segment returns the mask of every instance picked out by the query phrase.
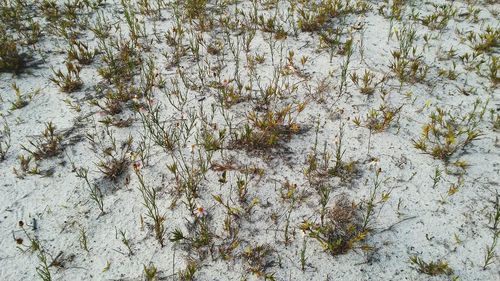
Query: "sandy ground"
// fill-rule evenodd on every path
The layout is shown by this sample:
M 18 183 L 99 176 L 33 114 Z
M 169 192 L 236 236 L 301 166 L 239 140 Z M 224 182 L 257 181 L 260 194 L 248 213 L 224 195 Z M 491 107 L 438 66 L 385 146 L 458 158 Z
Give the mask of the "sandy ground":
M 216 22 L 212 28 L 197 29 L 198 20 L 180 19 L 185 32 L 180 45 L 185 51 L 178 64 L 171 64 L 175 49 L 165 37 L 177 26 L 172 3 L 160 9 L 160 17 L 137 14 L 145 33 L 134 46 L 142 62 L 135 62 L 133 79 L 124 85 L 138 88 L 135 95 L 123 103 L 123 111 L 112 116 L 91 102 L 105 103 L 105 97 L 96 87 L 117 88 L 97 71 L 106 65 L 103 52 L 81 70 L 82 89 L 66 94 L 50 79 L 58 69 L 66 70 L 68 40 L 56 35 L 42 12 L 32 18 L 44 27 L 39 42 L 21 49 L 33 54 L 32 64 L 19 73 L 0 72 L 0 109 L 11 134 L 1 131 L 1 141 L 12 143 L 0 166 L 0 280 L 39 280 L 43 263 L 40 257 L 46 256 L 51 280 L 146 280 L 145 266 L 158 268 L 153 280 L 180 280 L 188 264 L 195 264 L 194 280 L 257 280 L 265 278 L 279 280 L 500 280 L 493 218 L 498 212 L 500 158 L 499 129 L 500 92 L 489 71 L 492 59 L 498 58 L 498 37 L 494 38 L 493 47 L 478 56 L 480 63 L 470 67 L 459 57 L 474 52 L 474 44 L 466 40 L 466 32 L 484 33 L 489 25 L 498 35 L 498 5 L 491 1 L 404 1 L 402 20 L 388 17 L 392 1 L 357 1 L 371 4 L 368 10 L 330 18 L 325 26 L 342 28 L 338 47 L 321 48 L 320 38 L 325 29 L 309 33 L 291 25 L 299 18 L 296 10 L 290 18 L 290 2 L 309 9 L 312 4 L 301 4 L 297 1 L 261 1 L 255 12 L 267 19 L 275 15 L 288 36 L 277 41 L 272 33 L 258 28 L 247 52 L 243 49 L 249 32 L 219 27 L 223 19 L 243 26 L 254 13 L 252 1 L 223 1 L 228 7 L 216 9 L 217 1 L 208 1 L 206 16 Z M 358 217 L 365 217 L 372 206 L 364 240 L 355 242 L 342 254 L 327 252 L 313 235 L 300 229 L 305 221 L 320 225 L 321 207 L 317 181 L 330 192 L 325 208 L 331 211 L 340 197 L 349 198 Z M 481 136 L 452 154 L 447 162 L 422 152 L 413 145 L 437 108 L 442 108 L 458 119 L 472 111 L 478 100 L 475 125 Z M 260 116 L 291 104 L 289 131 L 274 147 L 239 145 L 232 134 L 250 123 L 252 111 Z M 108 1 L 94 10 L 82 8 L 77 17 L 87 20 L 89 28 L 80 30 L 79 40 L 92 48 L 100 48 L 99 40 L 91 28 L 100 14 L 111 27 L 109 41 L 131 37 L 121 2 Z M 430 69 L 421 81 L 400 81 L 390 66 L 401 43 L 396 34 L 411 26 L 416 32 L 416 57 Z M 105 134 L 105 119 L 132 121 L 126 126 L 109 126 L 127 165 L 116 179 L 107 178 L 98 168 L 101 153 L 93 151 L 89 135 L 111 147 L 111 138 Z M 30 167 L 39 166 L 39 172 L 22 171 L 19 157 L 31 155 L 24 148 L 41 135 L 48 121 L 53 123 L 60 137 L 57 155 L 31 160 Z M 150 132 L 143 126 L 148 107 L 157 107 L 166 131 L 179 132 L 179 140 L 170 152 L 155 144 Z M 308 175 L 308 157 L 314 153 L 323 161 L 324 151 L 330 153 L 329 165 L 333 167 L 342 126 L 342 163 L 353 163 L 354 170 L 337 174 Z M 152 219 L 148 215 L 137 174 L 143 175 L 147 187 L 156 192 L 156 202 L 165 231 L 163 246 L 156 240 Z M 195 184 L 198 191 L 191 206 L 187 194 L 179 191 L 179 178 L 169 168 L 174 162 L 201 176 Z M 442 28 L 431 29 L 420 20 L 436 11 L 432 4 L 449 4 L 456 12 Z M 418 270 L 409 258 L 416 256 L 427 262 L 445 260 L 454 273 L 431 276 Z M 369 128 L 366 114 L 381 107 L 396 109 L 395 117 L 379 131 Z M 366 69 L 374 74 L 374 92 L 367 95 L 348 76 L 354 72 L 362 76 Z M 245 96 L 231 105 L 221 105 L 220 90 L 235 87 L 240 79 Z M 88 168 L 89 182 L 102 192 L 104 214 L 90 196 L 87 183 L 75 173 L 81 168 Z M 354 49 L 347 68 L 346 84 L 342 88 L 342 69 L 347 57 L 340 49 L 350 37 Z M 145 97 L 144 79 L 149 59 L 155 64 L 155 84 Z M 227 135 L 215 150 L 208 149 L 202 132 Z M 16 109 L 10 104 L 16 100 L 14 82 L 28 102 L 24 107 Z M 280 89 L 267 105 L 262 101 L 266 87 L 276 85 Z M 192 245 L 204 226 L 211 239 L 201 246 Z M 190 238 L 172 243 L 170 239 L 177 228 Z M 249 55 L 264 57 L 253 72 L 249 66 Z M 257 259 L 258 245 L 267 245 L 270 252 Z M 247 183 L 246 194 L 238 196 L 238 180 Z M 122 143 L 131 135 L 131 151 L 126 151 Z M 232 244 L 235 248 L 224 257 L 221 249 Z M 177 85 L 186 102 L 172 94 Z M 484 267 L 488 248 L 494 257 Z M 481 10 L 472 19 L 470 7 Z M 373 191 L 378 171 L 380 186 Z M 454 69 L 457 77 L 442 72 Z M 276 73 L 280 73 L 277 84 L 272 84 Z M 233 231 L 228 231 L 227 220 L 232 222 Z M 196 58 L 196 42 L 202 43 Z M 286 188 L 296 184 L 295 194 Z M 120 232 L 130 244 L 130 253 Z M 30 247 L 30 239 L 41 247 Z M 221 45 L 219 52 L 208 48 Z M 442 175 L 434 182 L 436 170 Z M 186 129 L 193 119 L 193 129 Z M 325 81 L 323 92 L 318 85 Z

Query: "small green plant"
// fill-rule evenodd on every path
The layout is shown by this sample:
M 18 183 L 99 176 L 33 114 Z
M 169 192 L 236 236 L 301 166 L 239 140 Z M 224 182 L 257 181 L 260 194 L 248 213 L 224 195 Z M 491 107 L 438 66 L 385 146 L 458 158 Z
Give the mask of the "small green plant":
M 432 30 L 438 29 L 439 30 L 444 29 L 447 25 L 450 19 L 452 19 L 457 13 L 457 9 L 453 8 L 452 4 L 440 5 L 432 3 L 432 5 L 434 8 L 434 12 L 426 16 L 421 19 L 422 24 Z
M 84 43 L 79 41 L 74 41 L 76 42 L 72 42 L 68 51 L 68 60 L 74 60 L 78 61 L 79 64 L 84 65 L 88 65 L 92 63 L 94 59 L 98 52 L 96 48 L 92 50 L 88 47 L 88 45 Z
M 122 84 L 131 80 L 134 74 L 137 65 L 141 64 L 140 58 L 137 53 L 137 51 L 132 43 L 128 41 L 119 41 L 114 43 L 111 47 L 103 43 L 101 43 L 97 48 L 103 52 L 103 58 L 104 66 L 98 68 L 98 74 L 108 81 L 117 85 Z
M 368 200 L 365 200 L 366 208 L 362 220 L 362 226 L 361 228 L 363 232 L 368 232 L 372 230 L 371 225 L 373 221 L 376 209 L 379 205 L 383 204 L 389 200 L 390 196 L 390 192 L 381 192 L 380 199 L 377 200 L 377 195 L 379 194 L 380 188 L 383 182 L 380 176 L 382 171 L 379 167 L 375 172 L 375 177 L 373 181 L 373 187 L 371 188 Z
M 500 78 L 498 75 L 498 71 L 500 68 L 499 56 L 492 56 L 488 65 L 489 73 L 488 72 L 488 77 L 490 80 L 493 86 L 496 87 L 500 82 Z
M 498 39 L 500 36 L 500 29 L 489 26 L 481 33 L 477 34 L 471 31 L 468 35 L 466 39 L 470 42 L 474 50 L 480 53 L 489 53 L 500 46 L 500 40 Z
M 104 208 L 103 195 L 101 190 L 98 185 L 94 183 L 94 184 L 91 183 L 88 174 L 88 170 L 84 168 L 78 168 L 80 169 L 76 169 L 76 176 L 79 178 L 84 179 L 85 182 L 91 199 L 97 204 L 102 215 L 104 212 Z
M 299 17 L 297 21 L 297 26 L 301 31 L 306 32 L 313 32 L 318 31 L 322 28 L 326 21 L 326 15 L 318 14 L 308 10 L 300 8 L 298 11 L 298 15 Z
M 500 114 L 498 114 L 494 115 L 492 111 L 492 116 L 491 121 L 492 125 L 491 125 L 493 130 L 498 131 L 500 131 Z
M 188 19 L 193 19 L 201 17 L 204 15 L 208 1 L 209 0 L 186 0 L 184 4 L 184 7 L 186 15 Z
M 40 250 L 41 246 L 39 240 L 33 235 L 28 233 L 27 228 L 26 230 L 25 225 L 24 221 L 19 221 L 18 224 L 21 229 L 28 240 L 29 242 L 28 246 L 23 244 L 23 239 L 19 237 L 15 239 L 17 244 L 17 250 L 18 248 L 21 252 L 25 252 L 29 251 L 34 252 Z
M 23 221 L 19 221 L 18 225 L 19 225 L 27 238 L 29 240 L 30 244 L 24 248 L 22 248 L 23 244 L 22 238 L 17 238 L 16 243 L 18 244 L 18 248 L 23 252 L 29 251 L 37 253 L 37 257 L 39 261 L 39 265 L 36 268 L 37 275 L 44 281 L 52 281 L 52 276 L 49 268 L 55 262 L 49 263 L 47 257 L 48 254 L 45 249 L 41 246 L 40 242 L 36 236 L 29 234 L 25 227 L 25 223 Z
M 390 127 L 394 120 L 396 120 L 403 106 L 397 107 L 392 107 L 384 103 L 377 109 L 371 109 L 367 114 L 364 120 L 356 116 L 353 121 L 357 126 L 365 127 L 371 131 L 376 132 L 381 132 L 386 130 Z
M 353 41 L 352 39 L 349 39 L 345 44 L 342 51 L 345 56 L 343 63 L 341 65 L 341 73 L 339 89 L 339 95 L 342 95 L 347 87 L 347 78 L 348 70 L 352 55 L 354 50 Z
M 127 96 L 132 93 L 127 90 L 122 90 L 122 86 L 125 85 L 121 85 L 114 90 L 110 89 L 103 89 L 99 87 L 96 87 L 96 93 L 104 95 L 103 102 L 96 99 L 89 101 L 90 104 L 99 108 L 102 114 L 114 116 L 124 111 L 124 105 L 122 101 L 122 97 Z
M 449 267 L 448 263 L 447 262 L 442 260 L 426 262 L 421 257 L 415 256 L 411 256 L 410 259 L 410 263 L 415 266 L 416 269 L 421 273 L 423 273 L 432 276 L 446 275 L 449 276 L 453 274 L 453 269 Z
M 17 85 L 18 84 L 13 83 L 12 86 L 13 90 L 15 91 L 16 99 L 12 102 L 11 103 L 11 110 L 15 110 L 20 109 L 26 106 L 29 102 L 27 98 L 21 93 L 21 91 Z
M 152 263 L 149 264 L 151 265 L 146 266 L 145 264 L 143 267 L 145 280 L 148 281 L 157 281 L 159 276 L 158 275 L 158 271 L 156 266 Z
M 306 254 L 307 248 L 307 240 L 304 238 L 302 246 L 300 253 L 300 259 L 301 269 L 304 273 L 306 268 L 307 262 L 307 258 Z
M 270 245 L 264 244 L 262 245 L 258 245 L 253 247 L 249 246 L 244 249 L 242 256 L 246 263 L 247 267 L 247 271 L 259 277 L 272 280 L 273 273 L 268 273 L 269 268 L 273 267 L 275 263 L 274 258 L 275 251 Z
M 172 242 L 181 244 L 185 248 L 190 250 L 194 249 L 198 256 L 202 259 L 206 258 L 210 250 L 214 245 L 213 243 L 214 235 L 210 229 L 210 217 L 207 212 L 205 208 L 200 206 L 193 209 L 191 214 L 194 218 L 193 222 L 188 223 L 187 227 L 190 233 L 185 234 L 178 228 L 171 232 L 171 235 L 169 239 Z
M 11 146 L 11 131 L 9 126 L 7 122 L 4 117 L 3 127 L 0 131 L 0 162 L 4 161 Z
M 81 248 L 87 252 L 89 252 L 88 243 L 87 233 L 85 229 L 83 227 L 80 229 L 80 233 L 79 240 Z
M 51 122 L 45 123 L 45 128 L 41 136 L 34 138 L 28 142 L 32 148 L 29 148 L 21 144 L 22 149 L 26 151 L 33 156 L 35 160 L 39 160 L 56 156 L 62 151 L 63 147 L 61 144 L 63 137 L 61 134 L 56 132 L 56 126 Z
M 58 86 L 59 86 L 62 92 L 70 93 L 76 91 L 82 88 L 83 82 L 80 77 L 79 72 L 80 74 L 81 67 L 70 62 L 66 62 L 66 67 L 67 73 L 65 74 L 60 70 L 57 71 L 53 70 L 54 76 L 50 80 Z
M 483 266 L 483 270 L 485 270 L 491 265 L 495 262 L 496 254 L 496 248 L 498 241 L 499 236 L 500 238 L 500 195 L 496 193 L 494 204 L 494 210 L 489 216 L 489 227 L 493 235 L 491 244 L 486 246 Z
M 415 83 L 424 80 L 430 68 L 424 63 L 422 55 L 417 52 L 417 49 L 414 45 L 417 39 L 415 27 L 408 27 L 404 26 L 402 29 L 395 32 L 396 37 L 399 42 L 399 46 L 398 50 L 393 51 L 392 54 L 393 59 L 390 65 L 391 70 L 393 71 L 401 83 L 406 82 Z
M 296 2 L 301 4 L 296 8 L 297 13 L 295 18 L 297 18 L 296 25 L 302 32 L 317 32 L 326 28 L 327 24 L 334 19 L 338 19 L 342 22 L 344 16 L 350 13 L 364 13 L 369 9 L 370 5 L 363 1 L 358 1 L 356 5 L 345 2 L 341 0 L 330 0 L 326 1 L 313 2 L 301 1 Z
M 323 151 L 318 151 L 318 145 L 317 140 L 319 128 L 319 122 L 316 128 L 316 138 L 311 152 L 307 154 L 306 161 L 307 167 L 304 172 L 311 186 L 315 187 L 320 193 L 320 195 L 325 193 L 321 190 L 324 188 L 329 188 L 324 184 L 329 178 L 334 177 L 340 178 L 342 182 L 350 182 L 356 175 L 358 171 L 356 164 L 356 161 L 344 161 L 344 155 L 346 151 L 344 147 L 344 138 L 345 124 L 341 122 L 339 126 L 339 133 L 335 137 L 334 152 L 327 151 L 327 144 L 325 141 Z M 332 164 L 332 156 L 335 158 Z
M 150 137 L 155 144 L 161 147 L 166 151 L 172 151 L 176 149 L 179 145 L 181 140 L 181 130 L 179 130 L 177 124 L 168 124 L 160 119 L 160 105 L 153 106 L 146 106 L 145 112 L 139 111 L 141 117 L 144 130 Z M 190 128 L 193 124 L 187 126 Z
M 36 175 L 41 174 L 41 171 L 40 171 L 37 163 L 36 162 L 32 164 L 33 157 L 31 156 L 20 155 L 18 156 L 19 164 L 19 169 L 13 167 L 13 171 L 15 175 L 19 178 L 24 178 L 27 174 Z
M 142 195 L 143 199 L 143 204 L 147 210 L 147 215 L 153 222 L 153 227 L 156 239 L 160 244 L 162 248 L 165 245 L 164 240 L 166 229 L 164 225 L 165 217 L 160 212 L 158 206 L 158 195 L 156 189 L 147 186 L 144 180 L 144 178 L 140 170 L 141 169 L 140 164 L 136 162 L 134 165 L 134 170 L 136 174 L 139 181 L 139 189 Z
M 191 260 L 190 259 L 187 263 L 186 268 L 183 270 L 179 272 L 179 279 L 182 281 L 193 281 L 195 280 L 195 276 L 197 269 L 197 265 L 195 261 Z
M 430 176 L 430 177 L 433 181 L 433 183 L 432 188 L 435 189 L 442 178 L 442 171 L 437 168 L 436 168 L 433 176 Z
M 176 197 L 174 203 L 177 201 L 180 196 L 185 195 L 185 200 L 184 202 L 193 216 L 197 207 L 194 200 L 199 197 L 199 189 L 204 178 L 211 164 L 211 160 L 213 155 L 213 151 L 207 151 L 202 148 L 199 149 L 192 149 L 192 150 L 188 158 L 181 153 L 177 155 L 173 154 L 174 163 L 167 166 L 168 170 L 172 173 L 175 179 Z
M 127 254 L 128 256 L 132 256 L 134 254 L 132 250 L 132 246 L 129 238 L 126 237 L 126 232 L 123 230 L 119 230 L 119 232 L 116 228 L 116 239 L 120 239 L 120 240 L 124 245 L 127 249 L 128 253 Z M 120 238 L 118 236 L 119 234 Z
M 458 78 L 459 74 L 456 70 L 456 63 L 454 60 L 452 63 L 452 68 L 448 69 L 445 68 L 441 69 L 438 70 L 438 76 L 446 78 L 451 80 L 455 80 Z
M 358 87 L 360 92 L 365 95 L 370 95 L 374 93 L 378 85 L 384 82 L 386 78 L 384 77 L 380 80 L 377 82 L 374 81 L 375 76 L 376 75 L 369 71 L 370 70 L 365 70 L 363 76 L 360 77 L 356 72 L 351 73 L 350 76 L 351 81 Z
M 140 21 L 140 19 L 136 13 L 136 7 L 132 4 L 130 0 L 121 0 L 121 3 L 125 20 L 129 29 L 129 35 L 131 39 L 135 46 L 141 46 L 138 41 L 140 37 L 145 37 L 145 28 L 144 23 Z
M 44 281 L 51 281 L 52 277 L 49 269 L 50 265 L 47 259 L 47 255 L 43 249 L 40 249 L 37 254 L 37 256 L 39 260 L 39 265 L 36 269 L 36 271 L 39 277 Z

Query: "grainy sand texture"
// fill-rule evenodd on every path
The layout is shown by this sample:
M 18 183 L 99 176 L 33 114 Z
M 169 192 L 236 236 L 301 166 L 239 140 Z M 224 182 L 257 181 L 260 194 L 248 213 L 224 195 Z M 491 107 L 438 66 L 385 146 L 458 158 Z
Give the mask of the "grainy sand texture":
M 499 1 L 490 0 L 245 0 L 0 0 L 0 280 L 131 280 L 500 280 L 498 240 L 500 233 L 500 180 Z

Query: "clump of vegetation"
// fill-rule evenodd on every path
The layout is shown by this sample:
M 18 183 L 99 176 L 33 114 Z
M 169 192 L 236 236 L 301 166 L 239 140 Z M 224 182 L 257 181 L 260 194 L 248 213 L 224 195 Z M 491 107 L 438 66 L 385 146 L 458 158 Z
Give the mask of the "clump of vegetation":
M 324 250 L 333 255 L 345 254 L 357 244 L 365 239 L 367 234 L 367 230 L 363 228 L 363 220 L 360 212 L 356 205 L 344 196 L 336 200 L 335 204 L 327 212 L 325 218 L 324 223 L 314 223 L 310 221 L 306 221 L 301 224 L 300 228 L 305 234 L 319 242 Z
M 104 176 L 106 178 L 116 182 L 128 169 L 130 162 L 130 154 L 132 150 L 133 138 L 130 136 L 124 141 L 119 144 L 110 128 L 105 126 L 105 132 L 103 136 L 97 136 L 93 134 L 87 134 L 87 138 L 91 145 L 92 151 L 96 154 L 99 159 L 97 166 L 99 170 Z
M 452 19 L 457 13 L 457 9 L 453 8 L 453 4 L 439 5 L 432 3 L 433 9 L 434 7 L 434 12 L 428 15 L 424 16 L 421 20 L 422 24 L 426 26 L 432 30 L 438 29 L 440 30 L 446 27 L 450 19 Z
M 370 109 L 363 121 L 361 118 L 357 117 L 352 121 L 358 126 L 364 127 L 374 132 L 380 132 L 384 131 L 390 127 L 394 120 L 396 120 L 403 106 L 396 107 L 392 107 L 386 104 L 382 104 L 378 109 Z
M 458 151 L 463 149 L 481 136 L 481 132 L 479 129 L 479 122 L 482 118 L 485 111 L 485 107 L 479 109 L 480 101 L 476 102 L 472 111 L 464 115 L 456 114 L 438 107 L 430 116 L 430 122 L 424 125 L 422 129 L 422 136 L 417 140 L 413 140 L 414 147 L 435 158 L 447 161 Z
M 18 43 L 12 38 L 5 34 L 5 31 L 0 29 L 0 73 L 5 72 L 20 73 L 26 66 L 28 59 L 28 54 L 20 53 Z
M 208 0 L 186 0 L 184 3 L 184 7 L 187 19 L 194 19 L 200 17 L 205 13 L 206 7 L 208 3 Z
M 419 272 L 432 276 L 446 275 L 449 276 L 453 274 L 453 269 L 449 267 L 448 263 L 447 262 L 442 260 L 426 262 L 421 257 L 415 256 L 411 256 L 410 259 L 411 264 L 414 265 Z
M 187 225 L 188 232 L 185 234 L 178 228 L 174 230 L 171 234 L 170 241 L 181 244 L 185 249 L 192 250 L 197 254 L 200 259 L 204 259 L 211 252 L 213 245 L 214 247 L 213 241 L 215 237 L 210 228 L 210 217 L 205 208 L 199 206 L 192 210 L 191 210 L 193 218 L 194 218 L 193 222 L 189 222 Z
M 370 95 L 374 93 L 377 86 L 386 81 L 386 77 L 382 77 L 379 81 L 375 81 L 375 74 L 369 71 L 370 70 L 365 70 L 362 76 L 360 76 L 355 72 L 351 73 L 350 76 L 351 81 L 357 86 L 362 94 L 366 95 Z
M 103 43 L 99 45 L 99 49 L 104 52 L 103 57 L 104 66 L 98 69 L 98 74 L 108 81 L 116 85 L 132 80 L 136 66 L 140 64 L 140 59 L 132 43 L 125 41 L 118 41 L 111 47 Z
M 275 251 L 270 245 L 265 244 L 263 245 L 259 245 L 254 247 L 250 246 L 247 247 L 242 254 L 242 256 L 245 261 L 247 265 L 247 271 L 259 277 L 267 279 L 273 279 L 273 273 L 268 273 L 269 268 L 273 267 L 275 263 L 274 255 Z
M 45 123 L 45 128 L 41 136 L 35 137 L 29 141 L 31 148 L 26 146 L 22 145 L 22 149 L 26 151 L 33 156 L 35 160 L 39 160 L 56 156 L 61 152 L 63 147 L 61 144 L 63 137 L 61 134 L 56 132 L 56 126 L 51 122 Z
M 327 145 L 326 141 L 322 152 L 318 150 L 317 135 L 312 151 L 307 155 L 306 160 L 307 167 L 304 172 L 309 182 L 312 186 L 321 190 L 324 187 L 324 183 L 331 177 L 338 177 L 344 182 L 348 182 L 352 180 L 359 171 L 355 161 L 346 161 L 344 157 L 346 150 L 344 147 L 344 128 L 345 126 L 342 122 L 339 126 L 339 133 L 336 135 L 334 145 L 334 152 L 327 151 Z M 316 129 L 316 135 L 318 134 L 319 128 L 319 123 Z
M 190 259 L 187 263 L 186 268 L 183 270 L 179 272 L 179 276 L 180 280 L 185 281 L 194 281 L 195 279 L 195 275 L 197 271 L 197 264 L 195 261 L 191 260 Z
M 12 86 L 13 90 L 14 89 L 16 97 L 16 100 L 12 102 L 11 103 L 11 110 L 21 109 L 21 108 L 25 107 L 29 103 L 27 98 L 21 93 L 21 91 L 17 85 L 18 84 L 13 83 Z
M 80 73 L 81 67 L 70 62 L 66 62 L 66 67 L 67 71 L 65 75 L 61 70 L 55 71 L 53 69 L 54 75 L 50 80 L 60 87 L 61 91 L 69 93 L 76 91 L 82 88 L 83 82 L 79 75 Z
M 97 49 L 92 49 L 86 44 L 82 42 L 78 41 L 75 41 L 70 45 L 70 49 L 68 51 L 68 60 L 74 60 L 78 61 L 79 64 L 84 65 L 88 65 L 92 63 L 94 59 L 98 52 Z
M 423 81 L 427 75 L 429 68 L 425 63 L 422 56 L 414 45 L 417 39 L 415 27 L 405 27 L 395 32 L 396 37 L 399 42 L 399 48 L 392 52 L 393 59 L 390 65 L 391 69 L 402 84 L 404 82 L 414 83 Z
M 471 44 L 474 50 L 480 53 L 489 53 L 500 46 L 500 40 L 498 39 L 500 36 L 500 29 L 489 26 L 483 32 L 478 34 L 473 32 L 470 32 L 467 37 L 467 39 Z
M 297 106 L 288 105 L 280 109 L 267 111 L 262 114 L 255 112 L 250 112 L 247 116 L 248 123 L 246 124 L 241 132 L 237 132 L 234 138 L 234 145 L 237 147 L 241 147 L 247 149 L 254 149 L 259 150 L 274 147 L 287 138 L 302 131 L 300 125 L 295 121 L 298 114 L 305 108 L 305 104 L 300 104 Z
M 495 88 L 500 82 L 500 76 L 498 76 L 498 71 L 500 68 L 500 60 L 498 56 L 492 56 L 489 62 L 488 66 L 489 70 L 488 77 Z

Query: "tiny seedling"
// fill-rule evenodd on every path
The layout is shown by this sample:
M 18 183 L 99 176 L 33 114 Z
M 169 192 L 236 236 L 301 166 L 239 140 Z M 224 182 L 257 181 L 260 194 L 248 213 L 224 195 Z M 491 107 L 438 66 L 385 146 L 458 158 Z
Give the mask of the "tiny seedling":
M 433 183 L 432 188 L 435 189 L 442 178 L 442 171 L 438 168 L 436 166 L 435 172 L 434 170 L 434 175 L 429 177 L 433 180 Z

